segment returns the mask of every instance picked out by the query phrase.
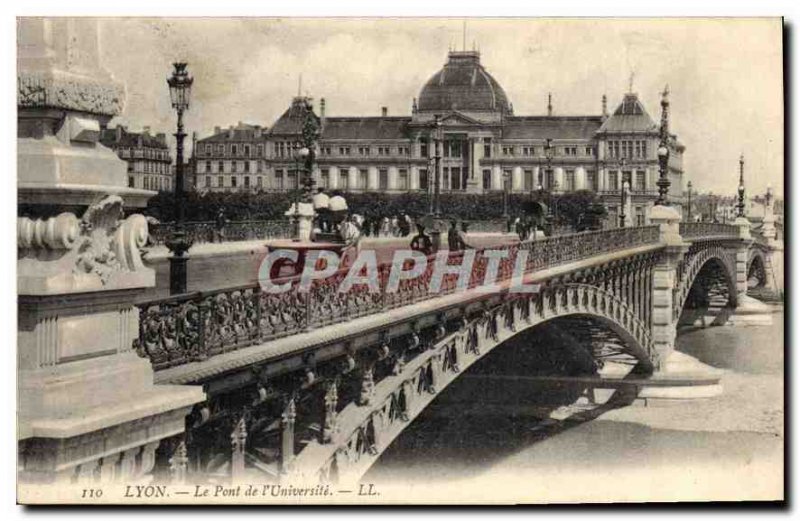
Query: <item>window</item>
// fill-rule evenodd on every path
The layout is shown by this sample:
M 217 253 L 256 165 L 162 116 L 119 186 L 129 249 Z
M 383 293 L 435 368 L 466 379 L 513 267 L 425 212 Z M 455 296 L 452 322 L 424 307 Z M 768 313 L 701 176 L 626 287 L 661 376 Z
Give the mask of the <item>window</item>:
M 211 176 L 205 176 L 205 186 L 207 187 L 211 187 Z
M 577 156 L 577 147 L 573 146 L 567 146 L 569 147 L 564 147 L 564 154 L 567 156 Z
M 232 144 L 231 147 L 231 154 L 233 155 L 237 155 L 237 146 L 236 144 Z
M 641 143 L 642 158 L 647 158 L 648 152 L 647 140 L 643 141 Z
M 491 186 L 492 174 L 490 169 L 484 169 L 482 173 L 483 179 L 483 189 L 486 190 L 490 190 Z
M 388 170 L 386 169 L 380 169 L 379 172 L 379 189 L 382 190 L 387 190 L 388 188 Z
M 263 157 L 264 153 L 264 146 L 262 145 L 257 145 L 257 156 L 259 157 Z
M 250 177 L 248 176 L 244 176 L 244 186 L 245 188 L 249 188 L 250 186 Z
M 211 155 L 212 153 L 212 145 L 208 144 L 206 144 L 205 147 L 205 154 L 207 155 Z
M 257 186 L 260 190 L 262 188 L 263 184 L 263 180 L 262 176 L 258 176 L 257 179 Z
M 534 171 L 531 169 L 525 169 L 523 172 L 523 176 L 524 190 L 529 191 L 534 190 Z
M 350 155 L 350 147 L 339 147 L 339 155 Z
M 643 191 L 646 189 L 645 182 L 645 171 L 638 170 L 640 171 L 636 171 L 636 176 L 635 180 L 634 189 L 639 191 Z
M 294 189 L 298 188 L 297 181 L 297 172 L 294 170 L 290 170 L 287 174 L 287 189 Z
M 359 169 L 358 184 L 357 188 L 363 190 L 367 189 L 368 183 L 368 173 L 367 169 Z
M 407 169 L 398 169 L 398 189 L 406 191 L 405 190 L 409 190 L 408 173 Z
M 419 188 L 423 190 L 428 190 L 429 184 L 429 180 L 428 173 L 427 169 L 419 169 Z
M 329 189 L 329 169 L 325 168 L 320 170 L 320 186 L 325 189 Z
M 530 156 L 534 155 L 534 147 L 530 146 L 524 146 L 526 147 L 522 147 L 522 154 L 525 156 Z
M 409 154 L 409 147 L 405 146 L 400 146 L 402 147 L 398 147 L 398 154 L 404 156 L 408 156 Z
M 462 141 L 449 141 L 446 147 L 446 153 L 449 147 L 449 157 L 459 158 L 462 157 Z M 446 155 L 447 157 L 447 152 Z
M 324 155 L 329 156 L 332 154 L 332 150 L 330 146 L 325 146 L 321 148 L 321 155 Z
M 133 162 L 129 162 L 127 166 L 129 167 L 127 169 L 129 173 L 134 171 L 134 164 Z
M 218 164 L 218 172 L 220 173 L 224 173 L 224 165 L 223 161 L 219 161 Z
M 368 147 L 358 147 L 358 151 L 359 155 L 364 156 L 369 156 L 370 154 L 370 148 Z
M 590 156 L 594 156 L 595 154 L 595 150 L 593 146 L 586 146 L 585 149 L 585 155 Z
M 453 167 L 451 170 L 451 189 L 456 190 L 462 190 L 461 168 L 457 167 Z
M 565 190 L 570 191 L 575 191 L 575 174 L 574 170 L 566 170 L 564 178 L 565 178 Z
M 250 163 L 249 161 L 245 161 L 244 164 L 244 172 L 249 173 L 250 171 Z
M 340 168 L 339 176 L 339 181 L 338 185 L 340 189 L 344 190 L 348 190 L 348 173 L 347 168 Z
M 276 170 L 275 173 L 275 182 L 274 187 L 280 190 L 284 190 L 284 170 Z
M 483 154 L 485 158 L 489 158 L 492 156 L 491 151 L 491 138 L 484 138 L 483 142 L 484 154 Z
M 619 188 L 618 175 L 618 171 L 610 171 L 608 174 L 608 181 L 609 181 L 607 189 L 610 190 L 618 190 Z
M 248 157 L 250 156 L 250 150 L 251 150 L 249 145 L 244 145 L 244 155 Z
M 425 158 L 429 157 L 428 146 L 428 142 L 423 140 L 420 144 L 420 153 L 421 157 Z
M 513 147 L 509 146 L 503 146 L 502 149 L 503 155 L 508 156 L 512 156 L 514 155 L 514 151 Z
M 133 176 L 129 176 L 128 179 L 128 186 L 132 188 L 135 187 L 135 179 Z
M 224 187 L 224 180 L 223 176 L 218 176 L 217 186 L 220 187 Z
M 586 170 L 586 181 L 587 189 L 597 191 L 597 183 L 596 172 L 593 170 Z
M 236 187 L 237 185 L 237 178 L 236 176 L 232 176 L 231 179 L 231 187 Z

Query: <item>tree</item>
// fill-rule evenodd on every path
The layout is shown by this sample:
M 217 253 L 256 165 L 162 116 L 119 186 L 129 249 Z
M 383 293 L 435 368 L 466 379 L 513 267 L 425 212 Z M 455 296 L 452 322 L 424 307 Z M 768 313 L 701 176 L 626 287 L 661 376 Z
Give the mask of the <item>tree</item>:
M 566 193 L 555 197 L 553 203 L 557 212 L 556 216 L 557 224 L 571 226 L 574 230 L 579 231 L 599 228 L 600 222 L 607 214 L 606 210 L 595 193 L 587 190 L 582 190 L 578 191 Z

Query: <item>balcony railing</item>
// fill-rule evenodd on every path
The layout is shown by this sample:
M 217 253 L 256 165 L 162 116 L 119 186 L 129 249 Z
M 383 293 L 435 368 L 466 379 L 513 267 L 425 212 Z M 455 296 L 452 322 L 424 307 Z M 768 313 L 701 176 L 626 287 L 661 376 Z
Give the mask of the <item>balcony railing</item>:
M 272 283 L 289 283 L 292 289 L 283 293 L 268 293 L 256 284 L 208 292 L 197 292 L 139 304 L 140 330 L 134 345 L 141 356 L 149 358 L 156 370 L 188 363 L 304 331 L 444 296 L 456 292 L 457 275 L 449 274 L 444 277 L 439 292 L 429 292 L 436 256 L 430 256 L 423 274 L 415 278 L 401 281 L 396 292 L 386 291 L 392 265 L 388 263 L 378 266 L 379 291 L 369 291 L 362 285 L 356 285 L 345 291 L 338 291 L 348 272 L 343 269 L 325 279 L 314 281 L 308 291 L 298 291 L 300 277 L 289 277 Z M 529 273 L 604 254 L 659 243 L 659 230 L 657 225 L 572 234 L 510 244 L 493 248 L 508 250 L 508 256 L 500 261 L 498 280 L 507 280 L 512 277 L 518 254 L 528 251 L 524 269 Z M 483 284 L 489 260 L 483 248 L 477 251 L 467 288 L 474 288 Z M 460 264 L 465 252 L 452 252 L 448 264 Z
M 734 238 L 738 237 L 738 227 L 734 225 L 718 223 L 708 223 L 702 222 L 698 223 L 688 222 L 682 222 L 680 225 L 680 234 L 683 239 L 724 237 L 725 238 Z
M 250 220 L 248 221 L 231 221 L 221 227 L 211 221 L 200 221 L 184 223 L 186 232 L 191 238 L 194 244 L 218 242 L 263 239 L 275 239 L 292 237 L 294 230 L 293 225 L 288 221 L 274 221 Z M 149 233 L 151 244 L 157 245 L 164 244 L 174 229 L 174 223 L 150 224 Z

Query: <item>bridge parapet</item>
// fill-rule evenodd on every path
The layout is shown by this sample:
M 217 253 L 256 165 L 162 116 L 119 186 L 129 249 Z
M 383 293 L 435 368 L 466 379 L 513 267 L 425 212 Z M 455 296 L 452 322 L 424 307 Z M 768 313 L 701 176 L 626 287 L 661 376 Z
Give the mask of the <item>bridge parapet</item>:
M 378 291 L 367 291 L 363 285 L 354 285 L 346 291 L 340 291 L 347 272 L 342 270 L 324 279 L 315 281 L 307 291 L 299 291 L 300 277 L 290 277 L 273 283 L 289 283 L 291 290 L 283 293 L 268 293 L 257 284 L 209 292 L 199 292 L 139 304 L 140 324 L 139 337 L 135 342 L 138 354 L 149 359 L 156 370 L 207 359 L 215 355 L 266 342 L 274 339 L 427 300 L 483 285 L 490 262 L 487 249 L 467 250 L 476 255 L 467 288 L 458 288 L 456 274 L 445 275 L 438 292 L 429 292 L 437 256 L 428 257 L 424 273 L 415 278 L 401 281 L 396 292 L 387 291 L 392 263 L 378 265 Z M 659 244 L 659 226 L 645 226 L 574 234 L 509 244 L 499 248 L 509 252 L 499 263 L 497 281 L 507 281 L 513 277 L 519 254 L 525 255 L 523 267 L 526 274 L 609 253 L 641 246 Z M 459 265 L 464 258 L 466 252 L 452 252 L 447 259 L 447 265 Z
M 690 222 L 681 222 L 679 226 L 679 232 L 682 238 L 686 240 L 720 238 L 739 238 L 739 229 L 737 225 L 718 223 L 708 223 L 702 222 L 698 223 Z

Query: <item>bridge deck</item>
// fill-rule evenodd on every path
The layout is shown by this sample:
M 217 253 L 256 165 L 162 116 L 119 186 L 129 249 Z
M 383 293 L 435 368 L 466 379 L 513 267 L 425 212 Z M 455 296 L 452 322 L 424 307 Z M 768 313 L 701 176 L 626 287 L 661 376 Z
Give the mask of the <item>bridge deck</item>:
M 182 384 L 201 381 L 220 374 L 268 361 L 274 361 L 273 368 L 279 369 L 281 359 L 313 349 L 317 350 L 315 361 L 321 361 L 340 353 L 326 353 L 319 347 L 353 338 L 400 323 L 409 323 L 413 319 L 485 298 L 488 292 L 479 287 L 454 293 L 374 314 L 300 333 L 214 356 L 206 360 L 187 363 L 155 372 L 155 382 L 161 384 Z M 525 284 L 536 284 L 558 276 L 621 259 L 661 249 L 664 245 L 657 243 L 605 253 L 526 274 L 523 279 Z M 506 292 L 511 284 L 510 279 L 497 284 L 500 289 L 492 294 Z

